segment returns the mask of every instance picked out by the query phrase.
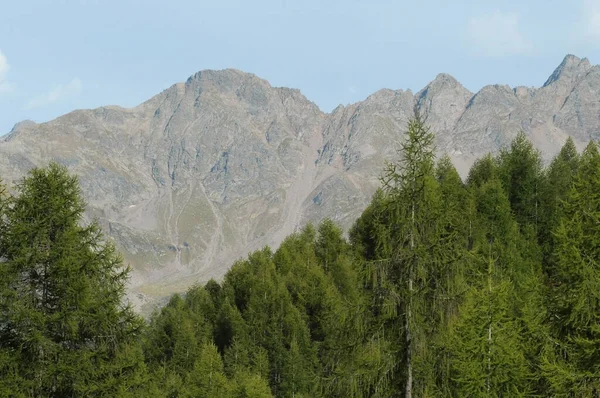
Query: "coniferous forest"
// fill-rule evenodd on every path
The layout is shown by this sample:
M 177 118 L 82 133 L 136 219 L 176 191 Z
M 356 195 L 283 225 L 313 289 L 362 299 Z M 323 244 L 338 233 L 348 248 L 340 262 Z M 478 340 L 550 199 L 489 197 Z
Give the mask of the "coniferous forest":
M 600 148 L 592 141 L 581 154 L 570 139 L 550 164 L 544 167 L 541 157 L 522 132 L 499 154 L 478 159 L 463 182 L 448 157 L 434 158 L 433 135 L 418 116 L 409 121 L 395 160 L 387 164 L 381 175 L 381 187 L 347 235 L 329 219 L 289 236 L 276 251 L 267 247 L 233 264 L 222 282 L 210 281 L 173 298 L 146 321 L 123 302 L 129 269 L 96 223 L 83 224 L 84 203 L 77 179 L 56 163 L 33 170 L 10 192 L 0 184 L 0 397 L 516 397 L 600 397 Z

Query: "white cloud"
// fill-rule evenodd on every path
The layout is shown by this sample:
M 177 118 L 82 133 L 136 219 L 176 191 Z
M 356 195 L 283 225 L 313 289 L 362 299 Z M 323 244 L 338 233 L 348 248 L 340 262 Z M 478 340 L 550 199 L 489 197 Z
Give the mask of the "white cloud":
M 42 107 L 51 104 L 67 99 L 71 98 L 79 94 L 83 89 L 82 81 L 78 78 L 74 78 L 69 83 L 58 85 L 50 91 L 33 98 L 26 104 L 25 109 L 30 109 Z
M 7 92 L 12 91 L 13 87 L 13 84 L 7 80 L 7 76 L 10 66 L 6 57 L 0 49 L 0 94 Z
M 494 57 L 501 57 L 526 53 L 533 48 L 531 45 L 522 35 L 519 28 L 519 19 L 518 15 L 510 13 L 503 13 L 498 10 L 488 15 L 473 17 L 469 20 L 468 29 L 469 40 L 476 52 L 485 56 Z
M 600 0 L 585 0 L 583 9 L 584 13 L 584 27 L 586 35 L 591 39 L 596 40 L 600 40 Z

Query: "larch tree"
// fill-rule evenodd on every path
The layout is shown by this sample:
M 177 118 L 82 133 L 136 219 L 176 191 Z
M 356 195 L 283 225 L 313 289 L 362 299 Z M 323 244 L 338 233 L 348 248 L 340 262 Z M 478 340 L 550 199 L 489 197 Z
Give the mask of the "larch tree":
M 380 225 L 384 242 L 381 246 L 383 260 L 377 267 L 386 290 L 387 298 L 383 304 L 384 310 L 396 317 L 398 324 L 395 332 L 404 343 L 399 354 L 404 360 L 404 393 L 407 398 L 424 394 L 430 386 L 431 377 L 431 365 L 428 357 L 430 348 L 427 339 L 430 335 L 432 325 L 429 321 L 431 305 L 431 292 L 433 269 L 440 266 L 434 248 L 439 243 L 438 220 L 440 209 L 439 190 L 434 171 L 434 137 L 417 112 L 409 121 L 405 138 L 399 150 L 400 161 L 393 163 L 388 163 L 382 177 L 383 189 L 388 198 L 384 211 L 388 213 L 387 224 Z M 391 307 L 388 311 L 385 306 Z
M 557 396 L 598 396 L 600 392 L 600 218 L 600 156 L 596 143 L 590 142 L 581 157 L 578 173 L 565 201 L 558 227 L 554 230 L 554 250 L 553 271 L 550 277 L 550 323 L 555 341 L 554 350 L 546 358 L 544 369 L 550 382 L 552 393 Z
M 540 198 L 542 189 L 542 165 L 540 153 L 527 138 L 524 132 L 520 132 L 511 143 L 509 148 L 502 149 L 498 157 L 498 175 L 508 196 L 513 213 L 522 230 L 530 225 L 537 232 L 540 216 Z
M 16 188 L 17 195 L 8 200 L 3 233 L 0 237 L 0 245 L 3 249 L 3 259 L 0 263 L 0 351 L 3 357 L 11 357 L 13 365 L 0 368 L 0 385 L 16 378 L 18 391 L 35 396 L 101 395 L 131 390 L 135 387 L 126 383 L 143 383 L 144 365 L 138 349 L 132 348 L 143 322 L 123 301 L 129 268 L 124 266 L 112 243 L 105 239 L 96 223 L 81 225 L 85 206 L 77 178 L 69 175 L 65 167 L 52 163 L 46 168 L 33 168 Z M 125 357 L 121 354 L 128 350 L 132 356 Z M 139 360 L 130 361 L 135 355 Z
M 574 144 L 573 140 L 569 137 L 564 145 L 552 161 L 546 171 L 544 177 L 542 204 L 542 216 L 538 234 L 540 244 L 544 254 L 544 258 L 546 265 L 546 271 L 551 273 L 552 261 L 551 249 L 553 246 L 553 232 L 557 227 L 562 216 L 563 207 L 562 202 L 567 198 L 578 172 L 580 157 Z
M 453 392 L 457 396 L 522 396 L 530 392 L 528 364 L 524 354 L 525 343 L 522 338 L 522 328 L 519 316 L 519 309 L 515 302 L 516 286 L 516 268 L 522 261 L 518 250 L 519 230 L 512 216 L 509 202 L 500 182 L 496 178 L 485 183 L 474 192 L 477 213 L 473 246 L 469 254 L 468 285 L 465 302 L 460 309 L 460 315 L 456 323 L 453 335 L 453 360 L 452 364 Z

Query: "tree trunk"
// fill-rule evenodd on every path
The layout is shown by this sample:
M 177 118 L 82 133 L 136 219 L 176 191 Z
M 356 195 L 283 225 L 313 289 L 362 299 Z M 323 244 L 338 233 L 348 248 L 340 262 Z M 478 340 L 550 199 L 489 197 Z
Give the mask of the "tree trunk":
M 412 336 L 411 331 L 413 287 L 414 260 L 415 256 L 414 252 L 415 240 L 414 242 L 415 220 L 415 211 L 414 194 L 413 197 L 413 201 L 411 211 L 411 221 L 412 225 L 410 243 L 412 254 L 411 263 L 409 267 L 408 287 L 409 293 L 409 297 L 405 324 L 406 330 L 407 358 L 407 376 L 405 398 L 412 398 L 412 387 L 413 383 L 412 366 Z
M 490 248 L 488 268 L 488 288 L 490 305 L 489 309 L 488 322 L 488 339 L 487 368 L 486 389 L 489 395 L 491 385 L 490 387 L 491 367 L 491 358 L 492 336 L 492 310 L 491 306 L 492 294 L 492 279 L 491 281 L 492 273 L 493 261 L 491 255 L 491 243 Z

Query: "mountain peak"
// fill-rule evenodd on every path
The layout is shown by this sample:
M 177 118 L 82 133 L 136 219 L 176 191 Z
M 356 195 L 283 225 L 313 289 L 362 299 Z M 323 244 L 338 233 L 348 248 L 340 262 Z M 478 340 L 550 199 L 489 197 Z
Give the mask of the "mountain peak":
M 33 127 L 37 125 L 37 123 L 31 120 L 24 120 L 15 124 L 9 133 L 4 137 L 3 138 L 4 141 L 8 141 L 12 138 L 17 134 L 19 130 L 29 127 Z M 0 142 L 2 140 L 1 136 L 0 138 Z
M 469 96 L 473 96 L 459 81 L 449 74 L 445 73 L 440 73 L 430 82 L 421 90 L 416 94 L 416 97 L 422 100 L 426 97 L 436 96 L 440 93 L 444 92 L 461 93 L 468 93 Z
M 570 80 L 575 80 L 586 74 L 592 67 L 588 59 L 584 58 L 582 59 L 572 54 L 567 54 L 564 58 L 560 65 L 557 67 L 544 84 L 543 88 L 559 80 L 567 79 Z
M 254 74 L 231 68 L 223 69 L 216 70 L 210 69 L 202 70 L 189 77 L 186 83 L 188 85 L 195 81 L 210 82 L 219 85 L 228 85 L 232 83 L 239 83 L 244 81 L 253 80 L 266 84 L 270 84 L 267 81 L 258 77 Z
M 452 85 L 460 85 L 460 84 L 457 79 L 456 79 L 452 76 L 450 74 L 444 73 L 439 73 L 436 77 L 430 84 L 441 83 L 448 83 Z
M 420 98 L 427 96 L 436 95 L 440 92 L 444 92 L 448 90 L 453 92 L 457 91 L 462 92 L 469 92 L 459 81 L 449 74 L 445 73 L 440 73 L 430 82 L 421 90 L 417 93 L 417 97 Z

